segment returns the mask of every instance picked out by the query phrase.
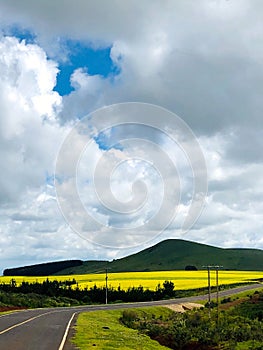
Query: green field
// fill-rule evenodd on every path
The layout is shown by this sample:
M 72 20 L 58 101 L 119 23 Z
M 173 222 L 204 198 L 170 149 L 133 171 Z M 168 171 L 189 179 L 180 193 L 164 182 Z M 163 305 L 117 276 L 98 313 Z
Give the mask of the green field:
M 169 349 L 166 347 L 162 346 L 156 341 L 151 340 L 151 339 L 135 330 L 128 328 L 119 323 L 119 319 L 121 316 L 123 310 L 112 310 L 110 311 L 97 311 L 80 314 L 77 321 L 76 334 L 72 341 L 81 350 L 92 348 L 96 349 L 111 350 L 119 349 L 126 350 L 134 349 L 141 350 L 154 350 Z M 150 313 L 157 316 L 164 315 L 171 313 L 171 310 L 160 307 L 154 307 L 152 308 L 144 308 L 137 311 L 140 313 Z
M 173 282 L 176 290 L 185 289 L 190 289 L 199 288 L 207 286 L 207 271 L 203 270 L 199 271 L 164 271 L 142 272 L 108 273 L 108 286 L 111 287 L 118 288 L 119 286 L 123 289 L 127 289 L 130 287 L 136 287 L 141 286 L 154 290 L 160 282 L 161 286 L 163 282 L 167 280 Z M 75 279 L 77 282 L 80 289 L 93 287 L 95 283 L 98 287 L 105 286 L 105 274 L 88 274 L 84 275 L 78 275 L 46 276 L 38 277 L 12 276 L 6 276 L 0 277 L 0 283 L 9 283 L 13 279 L 19 284 L 24 281 L 29 282 L 42 282 L 48 278 L 50 281 L 55 280 L 62 281 Z M 263 279 L 263 272 L 257 271 L 219 271 L 219 284 L 232 284 L 236 283 L 249 282 L 256 279 Z M 216 285 L 215 272 L 211 270 L 211 286 Z

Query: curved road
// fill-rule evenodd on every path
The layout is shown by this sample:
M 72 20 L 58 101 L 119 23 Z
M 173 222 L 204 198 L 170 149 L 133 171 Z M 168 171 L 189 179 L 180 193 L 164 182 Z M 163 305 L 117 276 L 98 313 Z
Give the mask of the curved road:
M 127 303 L 116 304 L 62 308 L 49 308 L 20 311 L 5 315 L 0 316 L 0 350 L 71 350 L 73 348 L 68 339 L 68 332 L 74 322 L 74 318 L 78 313 L 97 310 L 104 310 L 125 308 L 164 305 L 203 300 L 207 300 L 207 295 L 189 297 L 151 302 Z M 258 288 L 263 285 L 258 284 L 254 284 L 218 292 L 220 297 L 230 296 L 236 293 Z M 216 294 L 212 293 L 210 298 L 215 298 Z

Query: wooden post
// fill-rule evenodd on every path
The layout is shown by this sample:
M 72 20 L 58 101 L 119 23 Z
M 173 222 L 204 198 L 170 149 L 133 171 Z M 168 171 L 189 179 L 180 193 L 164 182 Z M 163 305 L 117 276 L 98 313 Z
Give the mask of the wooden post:
M 105 297 L 105 304 L 109 303 L 108 302 L 108 270 L 106 267 L 106 278 L 105 276 L 106 284 L 106 289 L 105 294 L 106 292 Z
M 209 315 L 209 319 L 211 316 L 211 291 L 210 276 L 210 266 L 207 266 L 208 276 L 208 301 Z

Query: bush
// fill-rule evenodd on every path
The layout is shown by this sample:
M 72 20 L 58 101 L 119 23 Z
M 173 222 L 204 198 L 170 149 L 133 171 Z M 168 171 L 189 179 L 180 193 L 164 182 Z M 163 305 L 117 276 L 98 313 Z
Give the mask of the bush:
M 132 327 L 133 326 L 135 321 L 138 320 L 138 316 L 136 312 L 133 310 L 124 310 L 122 313 L 122 317 L 120 319 L 121 322 L 128 327 Z
M 198 270 L 196 266 L 192 265 L 188 265 L 186 266 L 185 267 L 185 271 L 197 271 Z
M 263 323 L 256 319 L 253 320 L 241 315 L 235 315 L 232 310 L 221 312 L 218 320 L 217 313 L 212 309 L 210 318 L 206 309 L 195 311 L 189 311 L 183 314 L 178 313 L 174 313 L 167 318 L 159 316 L 146 318 L 142 315 L 138 314 L 133 310 L 126 310 L 123 312 L 122 321 L 127 326 L 146 334 L 163 345 L 173 349 L 214 349 L 215 347 L 227 349 L 236 349 L 236 345 L 240 343 L 253 342 L 261 342 L 261 350 L 263 347 Z M 258 346 L 254 349 L 260 349 Z
M 231 302 L 231 297 L 226 297 L 228 298 L 225 298 L 221 300 L 221 304 L 223 304 Z

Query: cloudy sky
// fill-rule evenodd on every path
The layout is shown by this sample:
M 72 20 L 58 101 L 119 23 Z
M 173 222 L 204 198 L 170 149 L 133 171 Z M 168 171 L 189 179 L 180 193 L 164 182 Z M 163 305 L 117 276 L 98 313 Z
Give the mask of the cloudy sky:
M 182 238 L 222 247 L 253 247 L 263 249 L 263 176 L 263 132 L 262 128 L 263 94 L 263 3 L 259 0 L 170 0 L 141 1 L 29 0 L 0 0 L 0 143 L 1 165 L 0 191 L 0 268 L 64 259 L 113 259 L 132 253 L 167 238 Z M 190 211 L 192 220 L 185 231 L 181 229 Z M 193 204 L 197 204 L 196 212 L 192 211 Z M 206 178 L 209 187 L 205 192 Z

